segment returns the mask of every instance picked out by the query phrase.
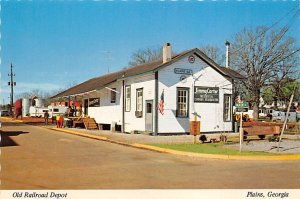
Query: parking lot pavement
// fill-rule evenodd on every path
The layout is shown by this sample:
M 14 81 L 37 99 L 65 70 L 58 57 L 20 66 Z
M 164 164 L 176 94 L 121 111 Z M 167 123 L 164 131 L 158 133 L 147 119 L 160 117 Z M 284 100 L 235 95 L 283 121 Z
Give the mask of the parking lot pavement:
M 74 132 L 83 135 L 99 136 L 102 140 L 104 139 L 116 142 L 128 144 L 165 144 L 194 144 L 194 135 L 163 135 L 153 136 L 146 134 L 132 134 L 117 132 L 119 131 L 114 132 L 106 130 L 89 130 L 78 128 L 66 128 L 58 129 L 54 124 L 50 124 L 46 126 L 40 123 L 35 125 L 56 130 L 60 130 Z M 254 139 L 243 143 L 243 150 L 248 151 L 262 151 L 276 153 L 293 153 L 300 154 L 300 135 L 284 135 L 280 150 L 278 152 L 273 146 L 278 144 L 273 142 L 269 142 L 267 139 L 263 140 Z M 221 134 L 217 133 L 215 134 L 204 134 L 208 137 L 208 141 L 211 138 L 219 138 Z M 239 134 L 237 133 L 222 133 L 228 137 L 226 138 L 234 137 L 238 138 Z M 239 149 L 239 144 L 233 144 L 225 147 Z M 200 135 L 196 136 L 196 142 L 199 143 L 199 139 Z
M 232 160 L 206 158 L 202 156 L 197 158 L 193 156 L 179 155 L 149 151 L 93 139 L 89 139 L 31 125 L 13 122 L 5 122 L 2 129 L 7 136 L 7 141 L 1 149 L 1 165 L 2 171 L 0 175 L 2 182 L 0 189 L 117 189 L 177 189 L 191 189 L 198 188 L 205 189 L 230 188 L 249 189 L 258 188 L 273 189 L 282 188 L 291 189 L 299 188 L 299 160 L 283 161 L 269 161 L 265 159 L 258 161 L 247 161 L 238 159 Z M 67 128 L 63 130 L 72 130 Z

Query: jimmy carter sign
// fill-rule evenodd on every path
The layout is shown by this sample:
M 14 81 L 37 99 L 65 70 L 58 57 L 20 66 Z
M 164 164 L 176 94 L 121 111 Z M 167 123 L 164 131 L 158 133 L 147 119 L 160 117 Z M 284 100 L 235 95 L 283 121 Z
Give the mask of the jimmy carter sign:
M 217 87 L 200 87 L 196 86 L 194 92 L 194 102 L 203 103 L 219 103 L 219 88 Z

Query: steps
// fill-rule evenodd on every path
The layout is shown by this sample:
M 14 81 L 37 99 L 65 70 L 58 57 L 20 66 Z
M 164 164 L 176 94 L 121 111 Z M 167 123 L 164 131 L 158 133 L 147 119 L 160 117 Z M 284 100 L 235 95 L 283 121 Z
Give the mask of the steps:
M 83 118 L 83 120 L 82 118 L 84 125 L 87 130 L 91 130 L 98 129 L 98 126 L 94 118 Z

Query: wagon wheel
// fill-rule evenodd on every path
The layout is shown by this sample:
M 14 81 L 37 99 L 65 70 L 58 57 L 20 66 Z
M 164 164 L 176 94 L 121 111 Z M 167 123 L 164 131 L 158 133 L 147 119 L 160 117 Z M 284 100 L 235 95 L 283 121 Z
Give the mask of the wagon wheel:
M 207 137 L 205 135 L 201 135 L 199 138 L 199 139 L 203 144 L 206 140 L 207 142 Z
M 267 136 L 265 135 L 259 135 L 257 136 L 261 139 L 263 139 Z
M 274 134 L 272 137 L 275 141 L 279 141 L 279 135 L 278 134 Z
M 241 115 L 240 114 L 236 114 L 236 120 L 238 123 L 241 117 Z

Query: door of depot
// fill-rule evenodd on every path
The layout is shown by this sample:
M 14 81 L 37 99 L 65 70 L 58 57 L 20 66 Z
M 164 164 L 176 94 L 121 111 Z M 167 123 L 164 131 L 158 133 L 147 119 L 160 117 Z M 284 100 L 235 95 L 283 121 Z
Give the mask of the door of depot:
M 153 100 L 146 100 L 146 106 L 145 121 L 145 130 L 148 132 L 153 132 Z
M 84 99 L 84 114 L 85 116 L 88 115 L 88 99 Z

